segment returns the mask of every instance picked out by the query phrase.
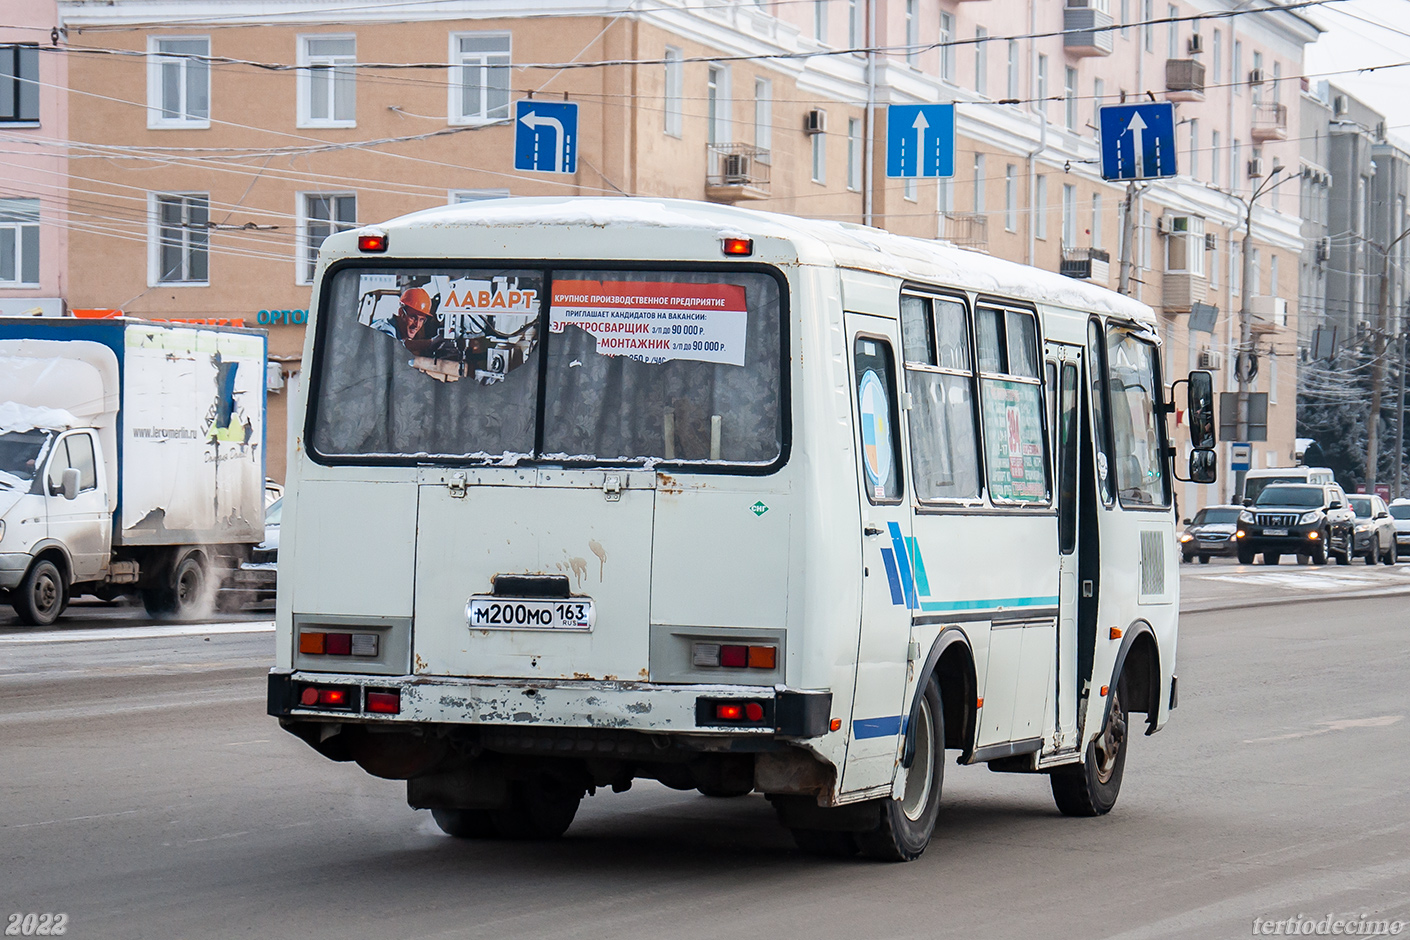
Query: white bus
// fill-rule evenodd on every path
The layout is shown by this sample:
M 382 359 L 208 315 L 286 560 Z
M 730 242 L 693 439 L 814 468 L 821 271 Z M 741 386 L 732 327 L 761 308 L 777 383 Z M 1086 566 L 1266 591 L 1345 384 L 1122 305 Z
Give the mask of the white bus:
M 937 822 L 945 753 L 996 770 L 1047 775 L 1061 812 L 1089 816 L 1109 811 L 1120 788 L 1132 711 L 1155 732 L 1176 704 L 1177 567 L 1167 415 L 1155 320 L 1147 306 L 1059 275 L 884 231 L 690 202 L 646 199 L 513 199 L 426 211 L 331 237 L 322 246 L 302 384 L 292 405 L 270 714 L 325 756 L 407 784 L 409 800 L 455 837 L 558 837 L 569 827 L 583 795 L 643 778 L 720 797 L 763 792 L 804 850 L 905 860 L 922 853 Z M 1191 426 L 1213 429 L 1209 373 L 1191 375 Z M 1193 440 L 1191 476 L 1210 480 L 1213 438 Z

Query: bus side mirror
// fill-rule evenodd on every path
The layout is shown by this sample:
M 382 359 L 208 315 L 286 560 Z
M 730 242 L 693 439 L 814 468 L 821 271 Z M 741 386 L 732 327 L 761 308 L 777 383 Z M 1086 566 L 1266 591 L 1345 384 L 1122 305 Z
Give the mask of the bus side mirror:
M 1212 449 L 1216 443 L 1216 430 L 1214 406 L 1214 393 L 1212 373 L 1204 370 L 1197 370 L 1189 373 L 1187 381 L 1187 414 L 1192 448 L 1196 451 Z
M 1193 483 L 1206 484 L 1215 482 L 1217 475 L 1217 457 L 1214 450 L 1207 448 L 1199 448 L 1191 451 L 1189 458 L 1189 465 L 1188 476 Z

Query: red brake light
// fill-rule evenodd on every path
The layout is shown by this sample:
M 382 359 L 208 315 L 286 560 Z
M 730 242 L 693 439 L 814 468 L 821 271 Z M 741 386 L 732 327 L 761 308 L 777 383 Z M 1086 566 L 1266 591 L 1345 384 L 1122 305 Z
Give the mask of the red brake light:
M 345 633 L 326 633 L 325 648 L 326 654 L 346 656 L 351 654 L 352 635 Z
M 722 249 L 724 254 L 739 256 L 752 256 L 753 244 L 752 239 L 747 238 L 727 237 L 722 240 Z
M 742 645 L 723 645 L 720 649 L 720 666 L 731 668 L 746 668 L 748 664 L 749 647 Z
M 727 721 L 739 721 L 744 717 L 745 707 L 740 704 L 717 704 L 716 709 L 716 715 L 717 719 Z
M 745 706 L 745 716 L 748 721 L 753 722 L 759 722 L 763 720 L 764 712 L 762 704 L 755 702 L 748 702 Z
M 307 707 L 318 705 L 319 695 L 318 690 L 313 687 L 306 687 L 302 692 L 300 696 L 300 703 Z
M 358 247 L 361 252 L 374 252 L 378 253 L 387 251 L 388 245 L 388 238 L 385 234 L 378 233 L 374 234 L 363 234 L 358 237 Z
M 385 692 L 378 692 L 368 691 L 367 696 L 367 712 L 393 714 L 399 714 L 399 692 L 395 691 Z
M 317 693 L 318 695 L 318 704 L 322 706 L 334 706 L 341 707 L 347 705 L 347 691 L 340 689 L 319 689 Z

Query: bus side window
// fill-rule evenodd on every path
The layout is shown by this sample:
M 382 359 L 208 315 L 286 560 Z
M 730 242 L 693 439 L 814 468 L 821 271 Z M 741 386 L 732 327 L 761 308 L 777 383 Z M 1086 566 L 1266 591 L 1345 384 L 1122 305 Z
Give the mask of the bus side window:
M 1106 373 L 1106 357 L 1100 322 L 1095 319 L 1089 321 L 1087 361 L 1093 419 L 1093 436 L 1095 444 L 1098 487 L 1103 503 L 1108 506 L 1112 505 L 1115 497 L 1108 432 L 1106 386 L 1103 378 Z
M 990 493 L 995 503 L 1046 504 L 1050 498 L 1048 457 L 1045 446 L 1043 394 L 1038 363 L 1038 347 L 1035 317 L 1029 312 L 979 307 L 978 320 L 981 413 L 983 417 L 984 455 Z
M 1077 368 L 1074 363 L 1063 363 L 1059 410 L 1058 437 L 1059 533 L 1059 549 L 1065 555 L 1075 550 L 1076 538 L 1078 444 L 1078 424 L 1079 382 Z
M 895 389 L 895 373 L 890 343 L 883 339 L 860 335 L 855 340 L 854 355 L 858 417 L 858 430 L 867 497 L 872 504 L 898 502 L 902 494 L 899 441 Z
M 903 340 L 906 344 L 905 365 L 906 388 L 914 398 L 909 421 L 913 483 L 918 500 L 978 499 L 981 489 L 974 405 L 974 383 L 966 308 L 961 302 L 947 298 L 904 295 L 902 301 Z
M 1169 505 L 1160 419 L 1161 412 L 1159 376 L 1156 347 L 1153 343 L 1137 338 L 1123 328 L 1110 327 L 1107 342 L 1107 372 L 1110 390 L 1109 403 L 1118 495 L 1123 506 L 1148 507 L 1164 507 Z

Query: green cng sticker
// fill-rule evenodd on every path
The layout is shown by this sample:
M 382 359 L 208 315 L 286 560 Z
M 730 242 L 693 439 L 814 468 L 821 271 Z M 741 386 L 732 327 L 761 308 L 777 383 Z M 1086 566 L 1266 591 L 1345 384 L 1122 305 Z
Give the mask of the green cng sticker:
M 762 501 L 758 501 L 749 508 L 756 516 L 761 516 L 768 511 L 769 508 Z

